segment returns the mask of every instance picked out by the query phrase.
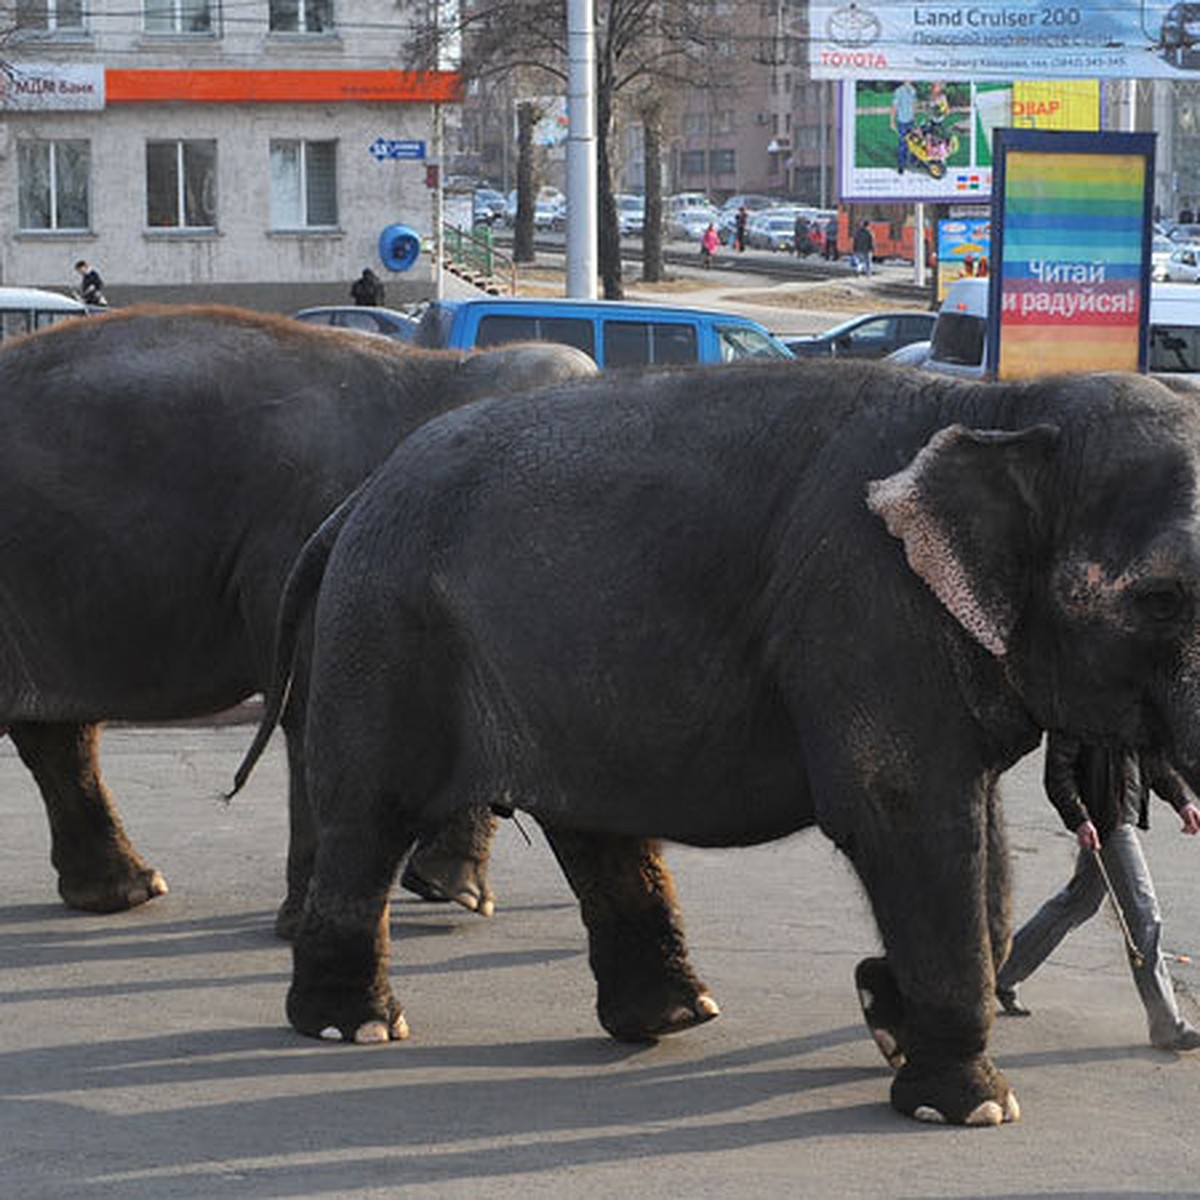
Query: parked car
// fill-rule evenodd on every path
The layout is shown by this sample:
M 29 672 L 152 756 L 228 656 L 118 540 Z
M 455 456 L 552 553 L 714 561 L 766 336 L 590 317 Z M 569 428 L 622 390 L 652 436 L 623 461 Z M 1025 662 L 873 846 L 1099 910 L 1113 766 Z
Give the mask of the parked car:
M 617 194 L 615 198 L 617 210 L 619 231 L 622 236 L 639 236 L 644 232 L 645 210 L 644 196 L 633 194 Z
M 718 216 L 716 209 L 708 208 L 692 208 L 680 210 L 671 219 L 668 231 L 670 236 L 690 241 L 699 241 L 708 224 L 717 222 Z
M 721 363 L 748 358 L 791 359 L 791 352 L 758 323 L 731 313 L 672 306 L 618 302 L 527 298 L 488 298 L 432 301 L 424 310 L 417 337 L 419 346 L 467 350 L 523 341 L 548 341 L 564 343 L 585 351 L 603 368 L 670 364 Z
M 473 223 L 478 224 L 491 225 L 504 219 L 507 206 L 506 198 L 498 191 L 488 188 L 478 188 L 473 195 Z
M 1200 223 L 1173 224 L 1167 236 L 1175 243 L 1200 243 Z
M 796 357 L 839 357 L 882 358 L 911 343 L 927 341 L 932 337 L 936 314 L 931 312 L 904 310 L 864 314 L 849 319 L 818 335 L 782 339 Z
M 916 367 L 924 366 L 930 355 L 931 341 L 923 340 L 909 343 L 891 352 L 885 356 L 885 361 L 897 365 Z
M 749 214 L 775 206 L 776 202 L 769 197 L 755 194 L 739 194 L 726 201 L 719 210 L 718 229 L 723 241 L 732 243 L 737 212 L 743 205 Z
M 37 288 L 13 286 L 0 286 L 0 340 L 46 328 L 62 320 L 86 316 L 91 312 L 101 312 L 106 310 L 87 306 L 75 297 Z
M 687 209 L 707 208 L 714 207 L 710 199 L 704 192 L 687 192 L 673 193 L 667 197 L 663 207 L 664 217 L 668 222 L 680 211 Z
M 1168 236 L 1161 234 L 1155 234 L 1152 241 L 1151 266 L 1152 278 L 1156 280 L 1167 280 L 1167 263 L 1172 253 L 1177 247 L 1177 243 L 1171 240 Z
M 345 305 L 347 306 L 322 306 L 305 308 L 293 314 L 293 318 L 308 324 L 321 325 L 350 330 L 361 333 L 387 337 L 397 341 L 410 343 L 414 341 L 418 323 L 414 316 L 386 307 Z
M 1194 283 L 1200 280 L 1200 244 L 1184 244 L 1176 247 L 1168 256 L 1165 266 L 1163 276 L 1166 281 Z
M 780 251 L 792 252 L 794 245 L 795 214 L 790 210 L 772 208 L 752 213 L 747 221 L 747 244 L 752 247 Z

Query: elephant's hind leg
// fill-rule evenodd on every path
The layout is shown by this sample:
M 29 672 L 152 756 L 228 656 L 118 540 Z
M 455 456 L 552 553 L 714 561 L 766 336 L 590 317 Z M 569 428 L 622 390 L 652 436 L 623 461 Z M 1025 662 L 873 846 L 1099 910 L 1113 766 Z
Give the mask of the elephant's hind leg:
M 580 903 L 581 915 L 589 935 L 589 959 L 598 987 L 598 1013 L 601 1024 L 617 1041 L 646 1041 L 711 1020 L 719 1014 L 719 1007 L 689 965 L 672 879 L 656 842 L 612 835 L 587 834 L 546 827 L 546 836 Z
M 143 861 L 128 838 L 101 774 L 98 758 L 99 726 L 95 724 L 43 723 L 20 722 L 8 730 L 22 760 L 33 774 L 46 806 L 51 834 L 51 860 L 59 875 L 59 893 L 68 906 L 86 911 L 109 912 L 132 908 L 168 891 L 162 875 Z

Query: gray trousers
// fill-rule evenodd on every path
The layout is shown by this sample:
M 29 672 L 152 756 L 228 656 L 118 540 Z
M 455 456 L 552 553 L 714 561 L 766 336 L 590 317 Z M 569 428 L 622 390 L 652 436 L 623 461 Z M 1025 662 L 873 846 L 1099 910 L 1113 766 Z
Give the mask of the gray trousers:
M 1133 940 L 1143 957 L 1143 966 L 1136 966 L 1130 957 L 1131 974 L 1147 1014 L 1151 1043 L 1167 1044 L 1188 1027 L 1179 1014 L 1171 979 L 1161 951 L 1161 912 L 1135 828 L 1123 823 L 1110 833 L 1102 845 L 1103 860 L 1129 926 Z M 1010 956 L 997 977 L 997 989 L 1013 988 L 1033 973 L 1069 932 L 1094 915 L 1106 897 L 1105 885 L 1090 851 L 1079 851 L 1075 872 L 1063 889 L 1046 901 L 1015 935 Z

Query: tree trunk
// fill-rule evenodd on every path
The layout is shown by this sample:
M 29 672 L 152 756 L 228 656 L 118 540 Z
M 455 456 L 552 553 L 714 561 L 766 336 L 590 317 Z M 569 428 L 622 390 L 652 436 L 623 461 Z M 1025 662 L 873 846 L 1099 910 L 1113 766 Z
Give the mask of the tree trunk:
M 513 233 L 513 260 L 518 263 L 530 263 L 535 261 L 534 236 L 534 209 L 535 201 L 533 175 L 534 162 L 533 131 L 539 116 L 536 106 L 528 102 L 520 102 L 517 107 L 517 122 L 518 126 L 516 176 L 518 200 Z
M 659 100 L 651 99 L 642 108 L 644 143 L 644 218 L 642 268 L 642 281 L 647 282 L 660 282 L 663 278 L 662 166 L 662 106 Z
M 598 224 L 598 258 L 604 299 L 621 300 L 623 295 L 620 236 L 616 205 L 612 184 L 612 168 L 610 156 L 610 140 L 612 132 L 612 89 L 602 80 L 597 88 L 597 174 Z

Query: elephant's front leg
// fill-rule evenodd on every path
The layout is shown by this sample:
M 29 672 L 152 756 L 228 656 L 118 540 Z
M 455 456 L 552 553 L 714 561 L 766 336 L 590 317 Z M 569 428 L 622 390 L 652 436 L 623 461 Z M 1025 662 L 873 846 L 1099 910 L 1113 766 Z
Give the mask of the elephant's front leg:
M 993 937 L 997 936 L 990 889 L 997 884 L 988 861 L 993 845 L 985 803 L 977 804 L 971 814 L 918 829 L 877 831 L 873 840 L 860 839 L 854 861 L 867 888 L 886 948 L 886 968 L 895 986 L 890 1001 L 901 1013 L 902 1060 L 892 1085 L 891 1101 L 896 1110 L 923 1120 L 960 1124 L 996 1124 L 1017 1119 L 1020 1110 L 1007 1082 L 985 1053 L 993 1008 Z
M 656 842 L 612 835 L 588 834 L 544 826 L 546 836 L 580 903 L 581 914 L 589 936 L 589 959 L 598 987 L 598 1013 L 601 1024 L 617 1041 L 645 1041 L 711 1020 L 719 1014 L 719 1007 L 689 965 L 672 879 Z
M 65 903 L 74 908 L 95 912 L 112 912 L 132 908 L 168 891 L 163 875 L 143 861 L 129 840 L 102 777 L 98 757 L 99 725 L 91 724 L 17 722 L 8 730 L 21 758 L 35 778 L 47 810 L 51 834 L 51 860 L 59 875 L 58 891 Z

